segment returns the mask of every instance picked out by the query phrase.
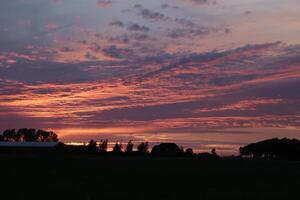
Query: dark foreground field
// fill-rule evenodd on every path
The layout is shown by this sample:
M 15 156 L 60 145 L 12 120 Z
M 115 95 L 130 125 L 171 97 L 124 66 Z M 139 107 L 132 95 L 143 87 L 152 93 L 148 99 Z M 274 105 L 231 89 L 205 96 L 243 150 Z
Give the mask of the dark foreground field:
M 300 199 L 300 162 L 284 161 L 203 160 L 187 159 L 119 158 L 92 158 L 78 157 L 76 158 L 34 158 L 28 159 L 0 158 L 1 181 L 0 194 L 0 200 L 17 199 L 49 199 L 53 200 L 62 199 L 78 199 L 82 200 L 101 199 L 163 199 L 167 200 L 176 199 L 184 200 L 189 199 L 239 199 L 243 200 L 248 199 L 254 200 L 261 199 Z

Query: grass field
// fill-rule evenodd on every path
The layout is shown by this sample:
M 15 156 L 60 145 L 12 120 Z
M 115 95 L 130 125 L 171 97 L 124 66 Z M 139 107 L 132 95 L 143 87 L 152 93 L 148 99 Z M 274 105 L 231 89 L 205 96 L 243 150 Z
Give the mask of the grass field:
M 78 199 L 82 200 L 99 199 L 163 199 L 167 200 L 176 199 L 197 199 L 201 200 L 228 199 L 254 200 L 261 199 L 300 199 L 300 162 L 284 161 L 256 161 L 234 160 L 199 160 L 188 158 L 182 159 L 176 158 L 124 158 L 118 157 L 112 158 L 78 157 L 58 158 L 0 158 L 1 181 L 0 200 L 17 199 L 49 199 L 53 200 L 60 199 Z

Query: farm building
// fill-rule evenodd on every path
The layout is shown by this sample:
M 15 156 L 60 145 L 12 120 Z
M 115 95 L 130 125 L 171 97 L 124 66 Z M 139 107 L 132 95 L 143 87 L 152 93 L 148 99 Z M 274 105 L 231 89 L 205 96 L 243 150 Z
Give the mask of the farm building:
M 54 151 L 63 143 L 55 142 L 0 142 L 0 155 L 4 155 L 13 156 L 11 155 L 20 156 L 35 156 L 50 155 L 56 152 Z

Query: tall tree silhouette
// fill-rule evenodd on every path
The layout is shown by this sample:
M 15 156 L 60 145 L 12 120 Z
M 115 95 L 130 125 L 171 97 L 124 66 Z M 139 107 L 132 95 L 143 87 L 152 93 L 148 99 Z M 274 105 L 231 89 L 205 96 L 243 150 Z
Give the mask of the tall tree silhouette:
M 102 153 L 106 153 L 107 152 L 108 144 L 108 140 L 101 140 L 99 146 L 99 152 Z
M 122 153 L 122 149 L 123 147 L 121 143 L 117 142 L 116 143 L 113 148 L 113 153 L 119 154 Z
M 137 146 L 138 152 L 144 154 L 148 154 L 149 152 L 149 143 L 147 142 L 143 142 Z
M 88 143 L 87 149 L 88 153 L 96 153 L 97 151 L 97 142 L 93 140 L 90 140 L 89 145 Z
M 134 146 L 132 142 L 133 141 L 129 141 L 126 147 L 126 148 L 125 152 L 129 154 L 133 152 L 133 146 Z

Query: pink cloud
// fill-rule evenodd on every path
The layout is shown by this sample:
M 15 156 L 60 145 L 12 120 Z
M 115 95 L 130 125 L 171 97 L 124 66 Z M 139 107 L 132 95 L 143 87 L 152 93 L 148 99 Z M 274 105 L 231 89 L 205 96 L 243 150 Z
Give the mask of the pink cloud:
M 53 3 L 57 5 L 59 5 L 63 3 L 63 0 L 53 0 Z
M 112 1 L 110 0 L 97 0 L 97 7 L 102 8 L 107 8 L 112 6 Z
M 46 26 L 47 29 L 49 30 L 53 30 L 59 28 L 59 25 L 54 23 L 48 23 Z

